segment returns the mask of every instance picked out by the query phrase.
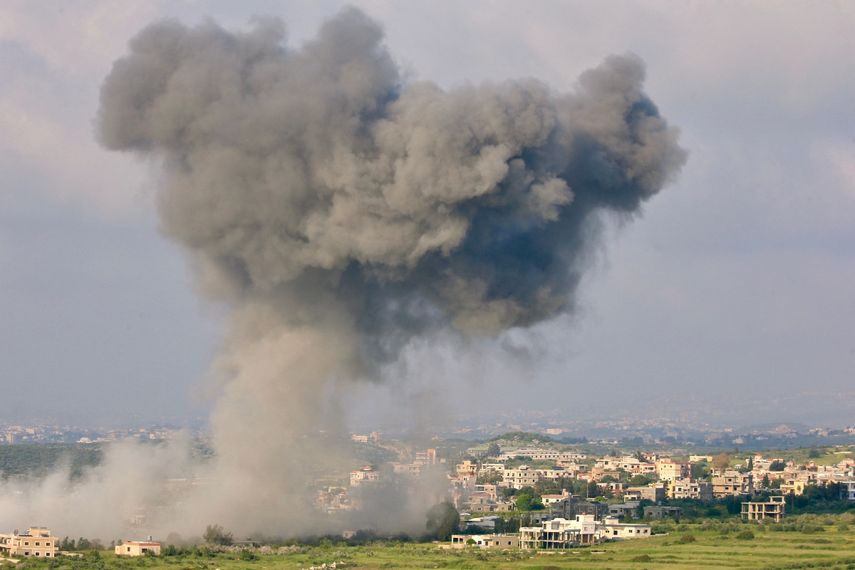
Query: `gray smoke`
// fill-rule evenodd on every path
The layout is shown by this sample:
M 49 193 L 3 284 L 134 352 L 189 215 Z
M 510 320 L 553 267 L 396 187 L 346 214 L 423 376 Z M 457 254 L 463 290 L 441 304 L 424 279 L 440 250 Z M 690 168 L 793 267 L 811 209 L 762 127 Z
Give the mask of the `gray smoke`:
M 324 24 L 316 37 L 297 50 L 284 46 L 284 26 L 277 20 L 258 21 L 250 32 L 230 32 L 210 22 L 191 29 L 171 20 L 150 25 L 131 40 L 129 53 L 116 62 L 102 89 L 97 131 L 104 146 L 155 159 L 165 171 L 158 201 L 164 232 L 190 252 L 200 289 L 232 309 L 229 333 L 216 367 L 223 379 L 223 391 L 212 420 L 217 458 L 218 500 L 199 500 L 197 524 L 218 520 L 242 527 L 281 525 L 281 509 L 294 507 L 281 490 L 313 477 L 305 459 L 318 444 L 305 434 L 335 429 L 341 410 L 336 385 L 376 374 L 377 365 L 394 360 L 408 340 L 435 330 L 488 337 L 513 327 L 526 327 L 571 310 L 586 254 L 599 238 L 591 223 L 602 210 L 630 216 L 674 177 L 686 158 L 672 129 L 642 91 L 644 64 L 636 56 L 614 56 L 581 75 L 574 93 L 557 93 L 536 79 L 471 85 L 445 90 L 430 82 L 405 82 L 384 44 L 381 26 L 356 9 L 346 9 Z

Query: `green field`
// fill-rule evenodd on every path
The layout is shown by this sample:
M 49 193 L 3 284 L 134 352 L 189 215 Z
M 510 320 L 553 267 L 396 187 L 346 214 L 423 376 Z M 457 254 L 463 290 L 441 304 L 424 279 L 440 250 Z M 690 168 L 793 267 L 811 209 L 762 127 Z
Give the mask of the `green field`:
M 433 544 L 385 543 L 360 546 L 330 544 L 308 547 L 292 547 L 297 551 L 287 554 L 257 554 L 254 560 L 247 560 L 248 554 L 204 552 L 156 558 L 120 559 L 109 553 L 87 553 L 84 558 L 47 561 L 26 560 L 17 568 L 61 568 L 69 570 L 94 568 L 115 569 L 230 570 L 239 569 L 301 569 L 336 562 L 338 568 L 361 569 L 393 569 L 397 568 L 514 569 L 543 570 L 555 568 L 580 569 L 700 569 L 704 568 L 739 569 L 757 568 L 794 569 L 800 568 L 855 569 L 855 526 L 850 526 L 851 517 L 807 517 L 793 518 L 778 530 L 732 521 L 672 526 L 668 534 L 645 539 L 604 544 L 593 547 L 541 554 L 517 551 L 444 550 Z

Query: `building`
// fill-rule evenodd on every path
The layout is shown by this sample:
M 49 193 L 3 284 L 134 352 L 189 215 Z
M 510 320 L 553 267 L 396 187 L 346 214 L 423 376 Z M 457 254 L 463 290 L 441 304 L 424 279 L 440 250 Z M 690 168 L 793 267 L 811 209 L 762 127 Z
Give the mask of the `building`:
M 851 480 L 849 481 L 840 481 L 841 491 L 841 500 L 855 501 L 855 480 Z
M 608 512 L 609 516 L 616 517 L 632 518 L 637 516 L 640 504 L 640 502 L 634 501 L 629 501 L 622 504 L 613 504 L 608 506 Z
M 379 472 L 369 465 L 365 465 L 362 469 L 353 471 L 350 474 L 350 487 L 356 487 L 364 483 L 375 482 L 379 481 L 380 477 Z
M 468 546 L 475 547 L 482 549 L 491 549 L 495 548 L 502 549 L 517 548 L 519 545 L 519 536 L 515 534 L 496 534 L 474 535 L 463 535 L 457 534 L 451 536 L 451 544 L 452 548 L 464 548 Z
M 456 465 L 456 473 L 460 476 L 468 476 L 477 474 L 478 470 L 478 466 L 477 463 L 470 460 L 465 460 L 460 463 Z
M 714 498 L 720 498 L 730 496 L 739 496 L 751 494 L 753 489 L 753 479 L 751 473 L 743 473 L 732 470 L 727 470 L 715 473 L 712 478 L 712 489 Z
M 569 499 L 572 495 L 567 491 L 562 489 L 562 493 L 558 494 L 545 494 L 541 495 L 541 500 L 544 505 L 548 506 L 560 503 Z
M 650 484 L 652 485 L 637 487 L 628 487 L 624 492 L 623 496 L 625 500 L 648 500 L 654 502 L 662 501 L 665 497 L 665 487 L 661 484 Z
M 438 462 L 437 452 L 435 448 L 429 448 L 424 451 L 416 452 L 415 457 L 414 463 L 420 465 L 436 465 Z
M 535 550 L 565 549 L 584 544 L 593 544 L 596 540 L 597 523 L 593 515 L 578 515 L 572 520 L 558 518 L 542 522 L 539 527 L 520 527 L 519 548 Z
M 462 523 L 465 529 L 473 529 L 488 530 L 490 531 L 495 530 L 497 521 L 502 519 L 498 516 L 493 515 L 489 516 L 475 517 L 467 520 Z
M 742 502 L 742 510 L 741 514 L 743 519 L 751 521 L 758 521 L 771 520 L 775 522 L 781 522 L 784 516 L 785 506 L 785 496 L 771 496 L 768 501 L 756 501 Z
M 705 481 L 699 481 L 686 478 L 673 480 L 668 482 L 667 493 L 668 498 L 675 499 L 690 499 L 704 501 L 708 501 L 713 499 L 712 483 Z
M 56 558 L 57 550 L 56 538 L 51 536 L 49 529 L 42 527 L 30 527 L 25 534 L 20 534 L 16 531 L 11 534 L 0 534 L 0 555 L 7 557 L 21 556 L 39 558 Z
M 597 521 L 594 515 L 578 515 L 572 520 L 561 518 L 543 521 L 539 527 L 520 527 L 520 539 L 519 544 L 521 549 L 543 550 L 564 549 L 587 544 L 591 544 L 601 540 L 617 540 L 651 537 L 651 526 L 644 524 L 620 523 L 616 517 L 607 516 L 601 521 Z
M 669 518 L 679 522 L 682 514 L 682 510 L 680 507 L 666 506 L 647 506 L 643 508 L 643 515 L 645 519 L 660 520 L 669 519 Z
M 686 477 L 689 475 L 689 468 L 688 464 L 674 461 L 670 459 L 657 460 L 656 467 L 658 478 L 662 481 L 669 481 Z
M 780 485 L 780 490 L 783 495 L 790 494 L 800 496 L 804 493 L 805 489 L 809 483 L 807 481 L 799 479 L 790 479 Z
M 616 517 L 609 516 L 604 518 L 602 522 L 597 524 L 597 538 L 603 540 L 617 540 L 641 538 L 646 538 L 651 536 L 651 529 L 650 525 L 644 524 L 624 523 L 620 523 Z
M 528 466 L 523 465 L 518 469 L 505 469 L 502 475 L 504 485 L 518 490 L 527 487 L 532 487 L 541 479 L 541 475 L 535 470 L 529 469 Z
M 148 555 L 159 556 L 161 552 L 161 545 L 159 542 L 147 541 L 136 541 L 130 540 L 122 543 L 122 544 L 115 546 L 115 554 L 118 556 L 124 556 L 135 557 Z

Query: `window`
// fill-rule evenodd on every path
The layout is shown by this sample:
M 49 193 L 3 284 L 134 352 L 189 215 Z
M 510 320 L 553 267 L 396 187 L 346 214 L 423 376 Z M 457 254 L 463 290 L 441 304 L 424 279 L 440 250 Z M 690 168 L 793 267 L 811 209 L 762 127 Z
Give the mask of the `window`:
M 40 546 L 40 542 L 35 542 L 35 546 Z
M 36 555 L 34 556 L 38 556 L 36 557 L 40 556 L 40 552 L 36 551 L 34 554 Z
M 51 555 L 51 553 L 50 552 L 46 552 L 45 555 L 46 557 L 50 557 Z

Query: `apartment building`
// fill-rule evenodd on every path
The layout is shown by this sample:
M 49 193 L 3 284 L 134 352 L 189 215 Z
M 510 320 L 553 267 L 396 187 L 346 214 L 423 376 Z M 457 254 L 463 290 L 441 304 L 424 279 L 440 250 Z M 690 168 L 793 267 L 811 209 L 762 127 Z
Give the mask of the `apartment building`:
M 658 477 L 661 481 L 669 481 L 684 478 L 689 475 L 689 468 L 688 464 L 671 460 L 672 459 L 664 459 L 656 462 L 656 470 Z
M 771 496 L 768 501 L 756 501 L 742 502 L 741 516 L 744 520 L 755 521 L 760 521 L 771 520 L 777 523 L 783 519 L 785 510 L 785 496 Z
M 689 478 L 682 478 L 673 480 L 668 482 L 667 491 L 668 498 L 673 499 L 691 499 L 703 501 L 708 501 L 713 499 L 712 483 L 704 481 L 693 480 Z
M 542 522 L 540 526 L 534 527 L 520 527 L 520 549 L 540 550 L 564 549 L 583 544 L 593 544 L 596 540 L 596 520 L 594 515 L 578 515 L 572 520 L 558 518 Z
M 751 494 L 753 489 L 753 479 L 751 473 L 741 473 L 732 469 L 714 473 L 711 481 L 712 483 L 713 497 L 720 498 L 730 496 L 738 496 Z
M 13 557 L 18 556 L 38 558 L 56 558 L 57 550 L 56 537 L 51 536 L 49 529 L 44 527 L 30 527 L 25 534 L 20 534 L 16 531 L 11 534 L 0 534 L 0 556 L 7 557 Z

